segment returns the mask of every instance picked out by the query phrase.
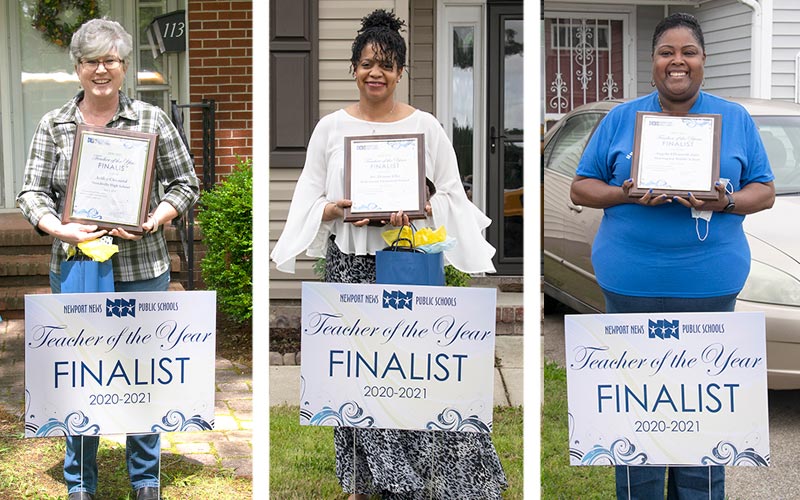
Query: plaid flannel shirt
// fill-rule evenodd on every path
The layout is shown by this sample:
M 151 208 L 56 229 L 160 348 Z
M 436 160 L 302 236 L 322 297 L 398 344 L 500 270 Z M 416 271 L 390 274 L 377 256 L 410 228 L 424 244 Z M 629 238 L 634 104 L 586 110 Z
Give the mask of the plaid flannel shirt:
M 48 213 L 60 218 L 63 211 L 74 142 L 79 121 L 78 104 L 83 98 L 83 90 L 61 108 L 49 112 L 43 116 L 34 132 L 25 169 L 22 189 L 16 199 L 24 216 L 39 232 L 38 223 Z M 149 208 L 151 212 L 162 201 L 168 202 L 182 215 L 198 200 L 199 184 L 188 152 L 181 140 L 178 132 L 163 110 L 144 102 L 132 100 L 120 92 L 119 109 L 106 127 L 110 128 L 158 134 L 155 172 Z M 136 241 L 114 238 L 120 252 L 113 257 L 114 276 L 116 281 L 136 281 L 154 278 L 169 270 L 169 255 L 163 229 Z M 50 271 L 60 274 L 60 264 L 67 257 L 60 240 L 56 238 L 53 243 L 50 265 Z M 164 195 L 160 195 L 158 185 L 163 187 Z

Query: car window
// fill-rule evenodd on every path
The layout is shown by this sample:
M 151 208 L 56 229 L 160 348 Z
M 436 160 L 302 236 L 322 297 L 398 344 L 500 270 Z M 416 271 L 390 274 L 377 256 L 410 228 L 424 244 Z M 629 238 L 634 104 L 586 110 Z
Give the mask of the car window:
M 580 158 L 593 130 L 605 113 L 599 112 L 583 113 L 568 117 L 554 137 L 547 144 L 544 151 L 545 167 L 571 177 L 574 176 Z
M 755 120 L 769 159 L 775 178 L 776 194 L 800 192 L 800 116 L 773 116 L 769 117 L 755 116 Z

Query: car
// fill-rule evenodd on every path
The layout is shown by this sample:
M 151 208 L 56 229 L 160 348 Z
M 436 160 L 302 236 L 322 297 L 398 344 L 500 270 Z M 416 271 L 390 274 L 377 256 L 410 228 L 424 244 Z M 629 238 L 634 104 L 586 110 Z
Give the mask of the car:
M 775 176 L 776 199 L 773 208 L 745 217 L 744 228 L 750 247 L 752 260 L 750 274 L 736 302 L 736 311 L 764 311 L 766 320 L 768 388 L 773 389 L 800 389 L 800 232 L 795 225 L 800 218 L 800 105 L 784 101 L 743 98 L 730 98 L 746 108 L 756 123 Z M 579 312 L 588 313 L 604 312 L 604 301 L 591 265 L 591 246 L 604 211 L 573 204 L 570 199 L 570 185 L 583 151 L 598 123 L 609 111 L 624 100 L 610 100 L 591 103 L 577 107 L 559 120 L 545 135 L 543 155 L 543 212 L 542 216 L 543 286 L 546 308 L 556 300 Z

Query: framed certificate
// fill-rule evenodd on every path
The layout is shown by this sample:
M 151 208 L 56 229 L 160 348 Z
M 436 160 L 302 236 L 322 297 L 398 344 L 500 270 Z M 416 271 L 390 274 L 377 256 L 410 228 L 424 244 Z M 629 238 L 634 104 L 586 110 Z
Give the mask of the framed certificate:
M 352 201 L 352 206 L 345 209 L 345 222 L 351 222 L 366 219 L 376 220 L 389 218 L 391 214 L 401 210 L 412 219 L 426 218 L 425 207 L 424 134 L 397 134 L 395 135 L 381 135 L 345 137 L 345 198 Z
M 122 228 L 131 233 L 139 234 L 143 232 L 141 226 L 146 221 L 151 190 L 158 136 L 154 134 L 92 126 L 82 124 L 78 126 L 72 156 L 66 196 L 66 204 L 62 219 L 63 223 L 74 222 L 97 225 L 101 229 Z
M 719 172 L 721 129 L 721 115 L 710 114 L 675 115 L 666 113 L 644 112 L 637 113 L 631 169 L 634 186 L 629 192 L 629 196 L 639 198 L 652 189 L 655 195 L 666 194 L 686 197 L 690 191 L 697 199 L 718 199 L 718 193 L 714 186 L 719 177 Z

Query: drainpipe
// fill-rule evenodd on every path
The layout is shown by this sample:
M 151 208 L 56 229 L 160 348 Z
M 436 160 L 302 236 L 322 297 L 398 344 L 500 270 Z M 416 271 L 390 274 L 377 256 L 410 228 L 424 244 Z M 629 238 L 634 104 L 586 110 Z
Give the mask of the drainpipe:
M 772 43 L 772 0 L 736 0 L 752 9 L 751 62 L 750 97 L 771 99 Z

